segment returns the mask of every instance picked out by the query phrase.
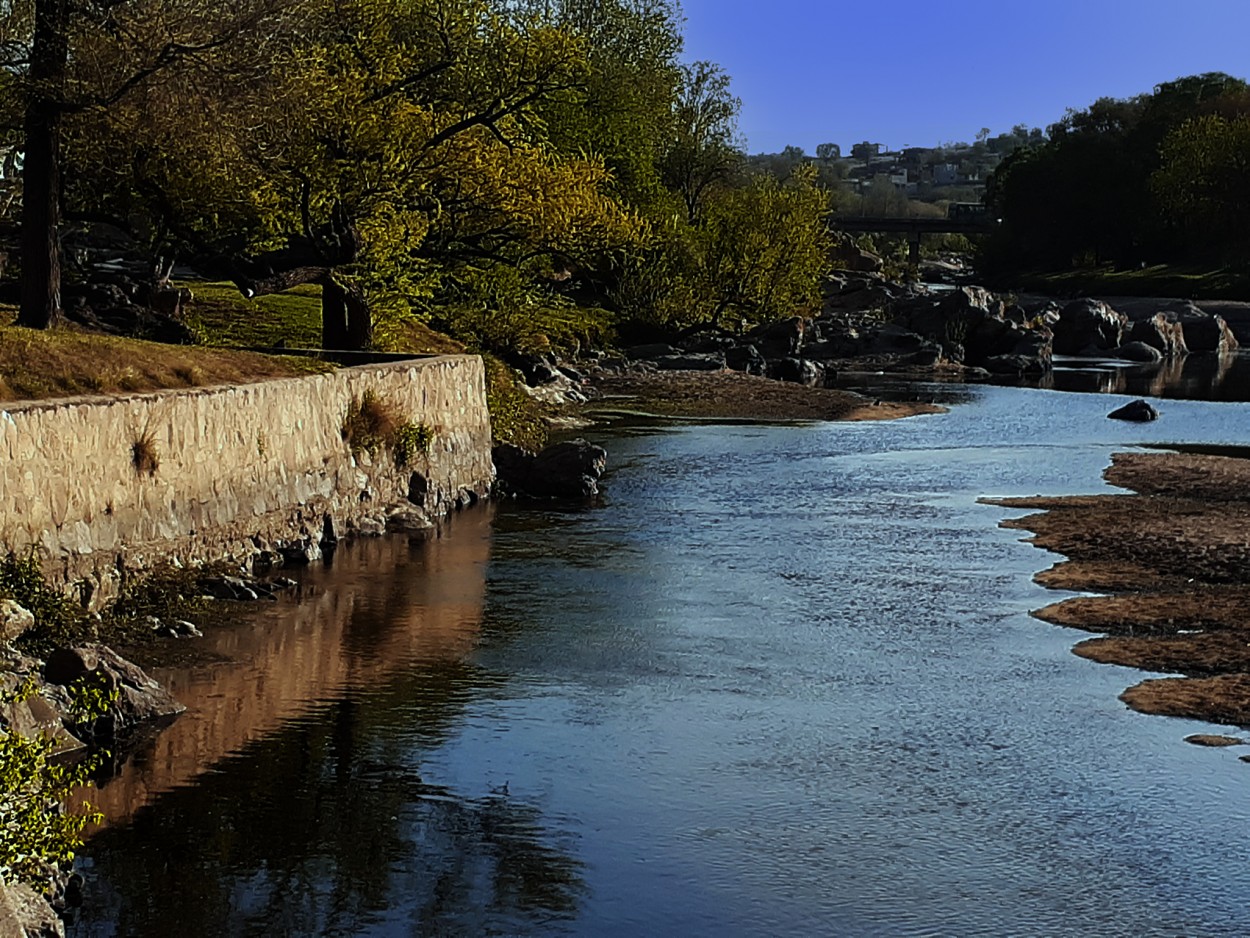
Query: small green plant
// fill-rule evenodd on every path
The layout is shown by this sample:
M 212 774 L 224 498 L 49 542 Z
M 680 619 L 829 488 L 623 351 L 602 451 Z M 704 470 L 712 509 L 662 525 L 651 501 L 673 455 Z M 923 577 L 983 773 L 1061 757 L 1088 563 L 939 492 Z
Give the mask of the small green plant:
M 428 456 L 435 436 L 434 429 L 423 423 L 414 424 L 410 421 L 404 423 L 396 430 L 394 440 L 394 458 L 396 465 L 402 468 L 419 455 Z
M 46 885 L 49 866 L 70 862 L 82 841 L 82 831 L 88 823 L 98 823 L 104 818 L 87 803 L 74 810 L 66 810 L 63 805 L 73 792 L 85 784 L 98 763 L 99 756 L 70 766 L 54 764 L 51 758 L 57 743 L 45 733 L 33 738 L 16 732 L 0 730 L 0 879 L 6 883 L 21 882 L 38 889 Z M 35 691 L 29 680 L 0 698 L 5 705 L 23 701 Z M 102 706 L 107 694 L 83 697 L 87 717 L 94 718 L 104 711 L 91 708 Z
M 36 624 L 16 641 L 18 648 L 25 653 L 40 656 L 45 655 L 54 648 L 67 643 L 71 637 L 82 633 L 83 613 L 80 607 L 66 596 L 51 587 L 44 578 L 38 558 L 33 552 L 21 557 L 11 553 L 0 561 L 0 598 L 12 599 L 33 614 Z
M 132 461 L 137 473 L 141 475 L 154 476 L 160 465 L 160 457 L 154 436 L 148 428 L 136 434 L 131 445 Z
M 267 453 L 267 438 L 265 433 L 262 431 L 257 433 L 256 440 L 257 452 L 259 459 L 264 459 Z
M 354 456 L 366 451 L 371 456 L 376 456 L 385 444 L 393 444 L 396 432 L 401 424 L 392 407 L 371 390 L 366 390 L 358 397 L 353 395 L 343 419 L 341 430 L 342 437 Z

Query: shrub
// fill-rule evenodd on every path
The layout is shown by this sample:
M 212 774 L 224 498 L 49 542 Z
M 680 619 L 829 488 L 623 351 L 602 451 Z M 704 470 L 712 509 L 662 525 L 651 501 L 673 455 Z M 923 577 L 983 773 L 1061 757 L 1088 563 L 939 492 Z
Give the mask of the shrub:
M 136 435 L 132 443 L 132 462 L 138 474 L 143 475 L 154 476 L 160 465 L 160 457 L 153 434 L 146 429 Z
M 415 424 L 409 421 L 400 426 L 395 432 L 394 441 L 394 459 L 397 466 L 404 467 L 418 455 L 428 455 L 434 439 L 434 430 L 423 423 Z
M 72 793 L 86 783 L 98 763 L 98 757 L 70 766 L 54 764 L 51 760 L 56 741 L 44 733 L 35 738 L 0 729 L 0 881 L 25 883 L 39 890 L 47 887 L 49 867 L 69 862 L 82 841 L 81 832 L 88 823 L 98 823 L 103 817 L 86 803 L 78 810 L 66 810 L 62 805 Z M 75 699 L 83 708 L 75 715 L 81 719 L 94 719 L 116 695 L 89 687 L 78 691 Z M 18 702 L 33 693 L 33 686 L 26 684 L 3 697 L 3 703 Z
M 83 616 L 81 607 L 46 583 L 37 556 L 33 552 L 22 558 L 12 553 L 0 561 L 0 597 L 12 599 L 35 616 L 35 626 L 18 639 L 16 644 L 23 653 L 42 656 L 82 632 Z

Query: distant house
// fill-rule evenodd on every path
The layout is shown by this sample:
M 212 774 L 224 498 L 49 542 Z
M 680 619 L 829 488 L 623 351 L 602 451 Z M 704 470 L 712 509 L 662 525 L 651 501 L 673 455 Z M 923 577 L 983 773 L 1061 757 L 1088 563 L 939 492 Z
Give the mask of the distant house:
M 959 180 L 958 166 L 950 163 L 938 163 L 931 166 L 932 180 L 932 185 L 937 186 L 947 186 L 956 184 Z

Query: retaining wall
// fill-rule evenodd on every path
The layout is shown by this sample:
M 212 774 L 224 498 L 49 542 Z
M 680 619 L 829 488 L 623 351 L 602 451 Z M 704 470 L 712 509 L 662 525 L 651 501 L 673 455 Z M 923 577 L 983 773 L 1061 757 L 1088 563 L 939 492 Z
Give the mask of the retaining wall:
M 112 592 L 121 572 L 172 557 L 187 561 L 248 558 L 293 539 L 319 542 L 327 515 L 337 533 L 380 529 L 389 507 L 409 502 L 409 491 L 431 516 L 486 493 L 493 477 L 482 361 L 477 356 L 459 355 L 342 369 L 334 373 L 236 386 L 10 404 L 0 411 L 0 549 L 22 553 L 36 548 L 54 581 L 81 586 L 89 603 Z M 342 437 L 343 419 L 351 400 L 373 390 L 399 417 L 434 429 L 431 451 L 400 468 L 389 451 L 354 457 Z M 135 442 L 150 439 L 160 464 L 151 474 L 136 467 Z

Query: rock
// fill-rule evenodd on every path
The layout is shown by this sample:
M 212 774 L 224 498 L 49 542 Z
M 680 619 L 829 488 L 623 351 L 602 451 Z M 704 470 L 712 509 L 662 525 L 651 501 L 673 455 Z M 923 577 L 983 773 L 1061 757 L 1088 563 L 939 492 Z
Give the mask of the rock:
M 795 317 L 761 325 L 749 331 L 744 338 L 751 344 L 755 346 L 766 359 L 770 360 L 798 355 L 804 345 L 808 323 L 803 317 Z
M 10 643 L 16 640 L 35 625 L 35 617 L 32 613 L 13 600 L 4 598 L 0 603 L 0 640 Z
M 71 752 L 82 748 L 82 743 L 66 729 L 60 709 L 43 694 L 37 677 L 35 681 L 37 690 L 20 700 L 10 700 L 30 673 L 7 672 L 0 674 L 0 697 L 11 702 L 0 703 L 0 723 L 6 729 L 28 737 L 48 736 L 53 739 L 59 753 Z
M 761 376 L 766 373 L 767 362 L 756 347 L 750 344 L 745 344 L 731 347 L 725 351 L 725 362 L 728 367 L 733 370 L 753 375 Z
M 725 368 L 725 358 L 722 352 L 703 354 L 683 354 L 660 356 L 650 360 L 658 370 L 665 370 L 715 371 Z
M 428 479 L 423 473 L 413 471 L 410 475 L 408 483 L 407 500 L 419 508 L 425 508 L 430 498 L 430 488 Z
M 400 506 L 395 508 L 388 512 L 386 520 L 386 529 L 388 533 L 427 534 L 435 528 L 434 523 L 425 512 L 417 508 Z
M 640 360 L 651 360 L 656 358 L 680 355 L 682 351 L 668 344 L 658 343 L 645 344 L 624 349 L 624 354 L 627 359 L 635 361 Z
M 1026 375 L 1043 373 L 1045 370 L 1037 358 L 1026 355 L 1006 354 L 988 357 L 984 362 L 984 368 L 992 375 L 1021 377 Z
M 1161 362 L 1165 356 L 1163 352 L 1151 345 L 1141 341 L 1131 341 L 1109 352 L 1110 356 L 1121 360 L 1145 363 Z
M 836 241 L 829 254 L 831 266 L 835 269 L 857 272 L 877 272 L 882 268 L 883 263 L 880 257 L 859 248 L 850 237 L 842 237 Z
M 65 938 L 64 924 L 51 904 L 30 886 L 25 884 L 0 884 L 0 936 L 7 938 Z
M 1183 333 L 1186 344 L 1191 352 L 1213 352 L 1221 354 L 1234 351 L 1239 347 L 1238 341 L 1225 320 L 1219 315 L 1206 313 L 1195 307 L 1191 309 L 1180 310 L 1174 313 Z
M 518 495 L 540 498 L 579 498 L 598 495 L 598 481 L 606 467 L 606 451 L 581 439 L 554 444 L 536 455 L 513 445 L 506 444 L 495 447 L 493 453 L 499 489 L 505 494 Z
M 285 564 L 301 566 L 305 566 L 322 559 L 322 551 L 318 542 L 309 537 L 305 537 L 279 544 L 277 548 Z
M 1128 323 L 1127 317 L 1100 301 L 1086 298 L 1073 301 L 1062 308 L 1054 328 L 1054 351 L 1059 354 L 1072 355 L 1089 354 L 1116 348 L 1122 344 L 1123 336 Z
M 1161 353 L 1161 357 L 1172 358 L 1180 357 L 1188 353 L 1184 332 L 1181 325 L 1164 313 L 1158 313 L 1150 318 L 1134 322 L 1128 334 L 1129 341 L 1125 345 L 1141 343 L 1157 350 Z
M 118 695 L 108 712 L 97 720 L 91 731 L 97 739 L 102 732 L 111 739 L 123 735 L 146 723 L 171 718 L 186 709 L 139 667 L 128 661 L 106 646 L 98 644 L 86 644 L 72 649 L 58 649 L 49 655 L 44 671 L 45 679 L 52 684 L 68 685 L 81 678 L 91 676 L 100 681 L 106 691 L 116 690 Z
M 1138 422 L 1146 422 L 1156 420 L 1159 415 L 1157 410 L 1144 400 L 1136 400 L 1117 409 L 1107 415 L 1109 419 L 1114 419 Z
M 1219 735 L 1201 734 L 1196 734 L 1185 737 L 1184 741 L 1194 745 L 1208 747 L 1226 747 L 1244 745 L 1245 741 L 1235 737 Z
M 767 375 L 775 380 L 800 384 L 811 387 L 822 387 L 824 383 L 824 367 L 814 362 L 799 358 L 787 357 L 769 363 Z

